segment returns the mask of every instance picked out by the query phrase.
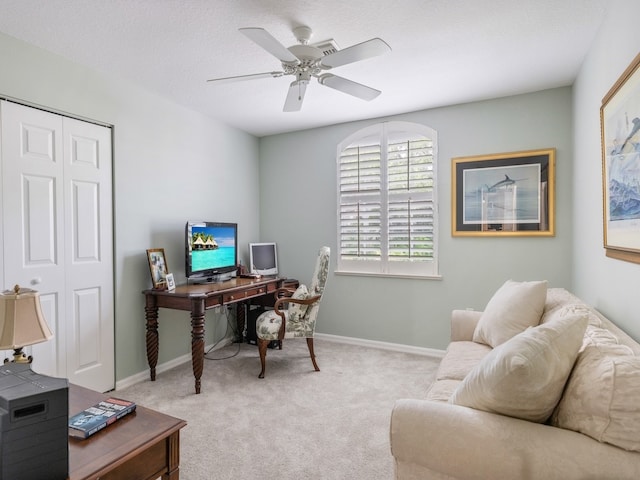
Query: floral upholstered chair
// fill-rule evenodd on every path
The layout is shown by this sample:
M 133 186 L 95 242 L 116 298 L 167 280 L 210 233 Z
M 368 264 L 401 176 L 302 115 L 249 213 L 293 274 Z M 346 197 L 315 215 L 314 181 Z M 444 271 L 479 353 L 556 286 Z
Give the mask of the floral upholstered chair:
M 279 348 L 282 349 L 282 340 L 286 338 L 306 338 L 311 360 L 315 370 L 320 371 L 315 359 L 313 342 L 316 320 L 329 269 L 330 248 L 325 246 L 319 251 L 312 280 L 308 289 L 303 283 L 293 292 L 287 289 L 279 289 L 276 293 L 277 299 L 273 309 L 261 314 L 256 321 L 256 329 L 261 365 L 261 371 L 258 378 L 264 378 L 267 347 L 269 343 L 275 340 L 279 341 Z M 282 311 L 285 305 L 289 305 Z

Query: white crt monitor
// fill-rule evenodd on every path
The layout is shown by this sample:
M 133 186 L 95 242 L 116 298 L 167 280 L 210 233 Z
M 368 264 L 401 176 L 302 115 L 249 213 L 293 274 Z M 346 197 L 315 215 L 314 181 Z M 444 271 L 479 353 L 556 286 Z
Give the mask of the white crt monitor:
M 272 242 L 267 242 L 265 243 L 250 243 L 249 246 L 250 273 L 270 276 L 278 274 L 277 251 L 276 244 Z

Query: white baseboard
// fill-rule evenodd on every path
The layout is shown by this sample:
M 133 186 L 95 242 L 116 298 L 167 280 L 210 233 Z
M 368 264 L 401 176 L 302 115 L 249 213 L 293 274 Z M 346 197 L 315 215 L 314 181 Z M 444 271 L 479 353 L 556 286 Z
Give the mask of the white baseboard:
M 144 370 L 146 371 L 141 372 L 117 382 L 116 383 L 116 390 L 122 389 L 149 379 L 150 377 L 149 369 Z M 191 354 L 189 353 L 176 358 L 156 366 L 156 375 L 171 369 L 187 362 L 191 361 Z
M 359 346 L 369 347 L 400 352 L 420 355 L 441 358 L 444 356 L 445 351 L 443 350 L 420 347 L 379 341 L 369 340 L 352 337 L 348 337 L 326 334 L 316 333 L 315 338 L 323 340 Z
M 148 369 L 116 382 L 116 391 L 127 387 L 147 380 L 151 377 Z M 156 366 L 156 375 L 164 372 L 183 364 L 191 361 L 191 353 L 188 353 Z M 205 346 L 205 352 L 214 351 L 228 345 L 233 342 L 233 337 L 225 337 L 216 344 Z
M 433 349 L 392 343 L 326 334 L 316 333 L 315 338 L 322 340 L 358 346 L 368 347 L 413 354 L 441 358 L 444 356 L 444 350 Z M 149 369 L 116 382 L 116 391 L 135 384 L 149 379 Z M 191 361 L 191 354 L 189 353 L 156 366 L 156 375 Z M 209 351 L 210 346 L 206 346 L 204 351 Z M 221 347 L 226 345 L 217 345 L 217 349 Z

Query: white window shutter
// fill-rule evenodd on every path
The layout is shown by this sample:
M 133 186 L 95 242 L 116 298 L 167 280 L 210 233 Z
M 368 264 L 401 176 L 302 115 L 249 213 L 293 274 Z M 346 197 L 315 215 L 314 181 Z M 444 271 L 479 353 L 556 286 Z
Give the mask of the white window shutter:
M 434 131 L 424 126 L 402 122 L 391 122 L 368 128 L 351 136 L 338 149 L 338 187 L 339 197 L 338 240 L 339 244 L 338 271 L 354 273 L 407 276 L 431 276 L 437 274 L 437 211 L 435 191 L 436 140 Z

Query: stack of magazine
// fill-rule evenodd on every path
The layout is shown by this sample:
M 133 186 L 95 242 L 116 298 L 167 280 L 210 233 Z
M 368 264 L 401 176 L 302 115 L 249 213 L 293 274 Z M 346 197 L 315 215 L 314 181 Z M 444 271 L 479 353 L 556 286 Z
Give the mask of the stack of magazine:
M 69 435 L 75 437 L 86 438 L 90 436 L 128 414 L 135 411 L 137 405 L 133 402 L 116 398 L 108 398 L 69 418 Z

